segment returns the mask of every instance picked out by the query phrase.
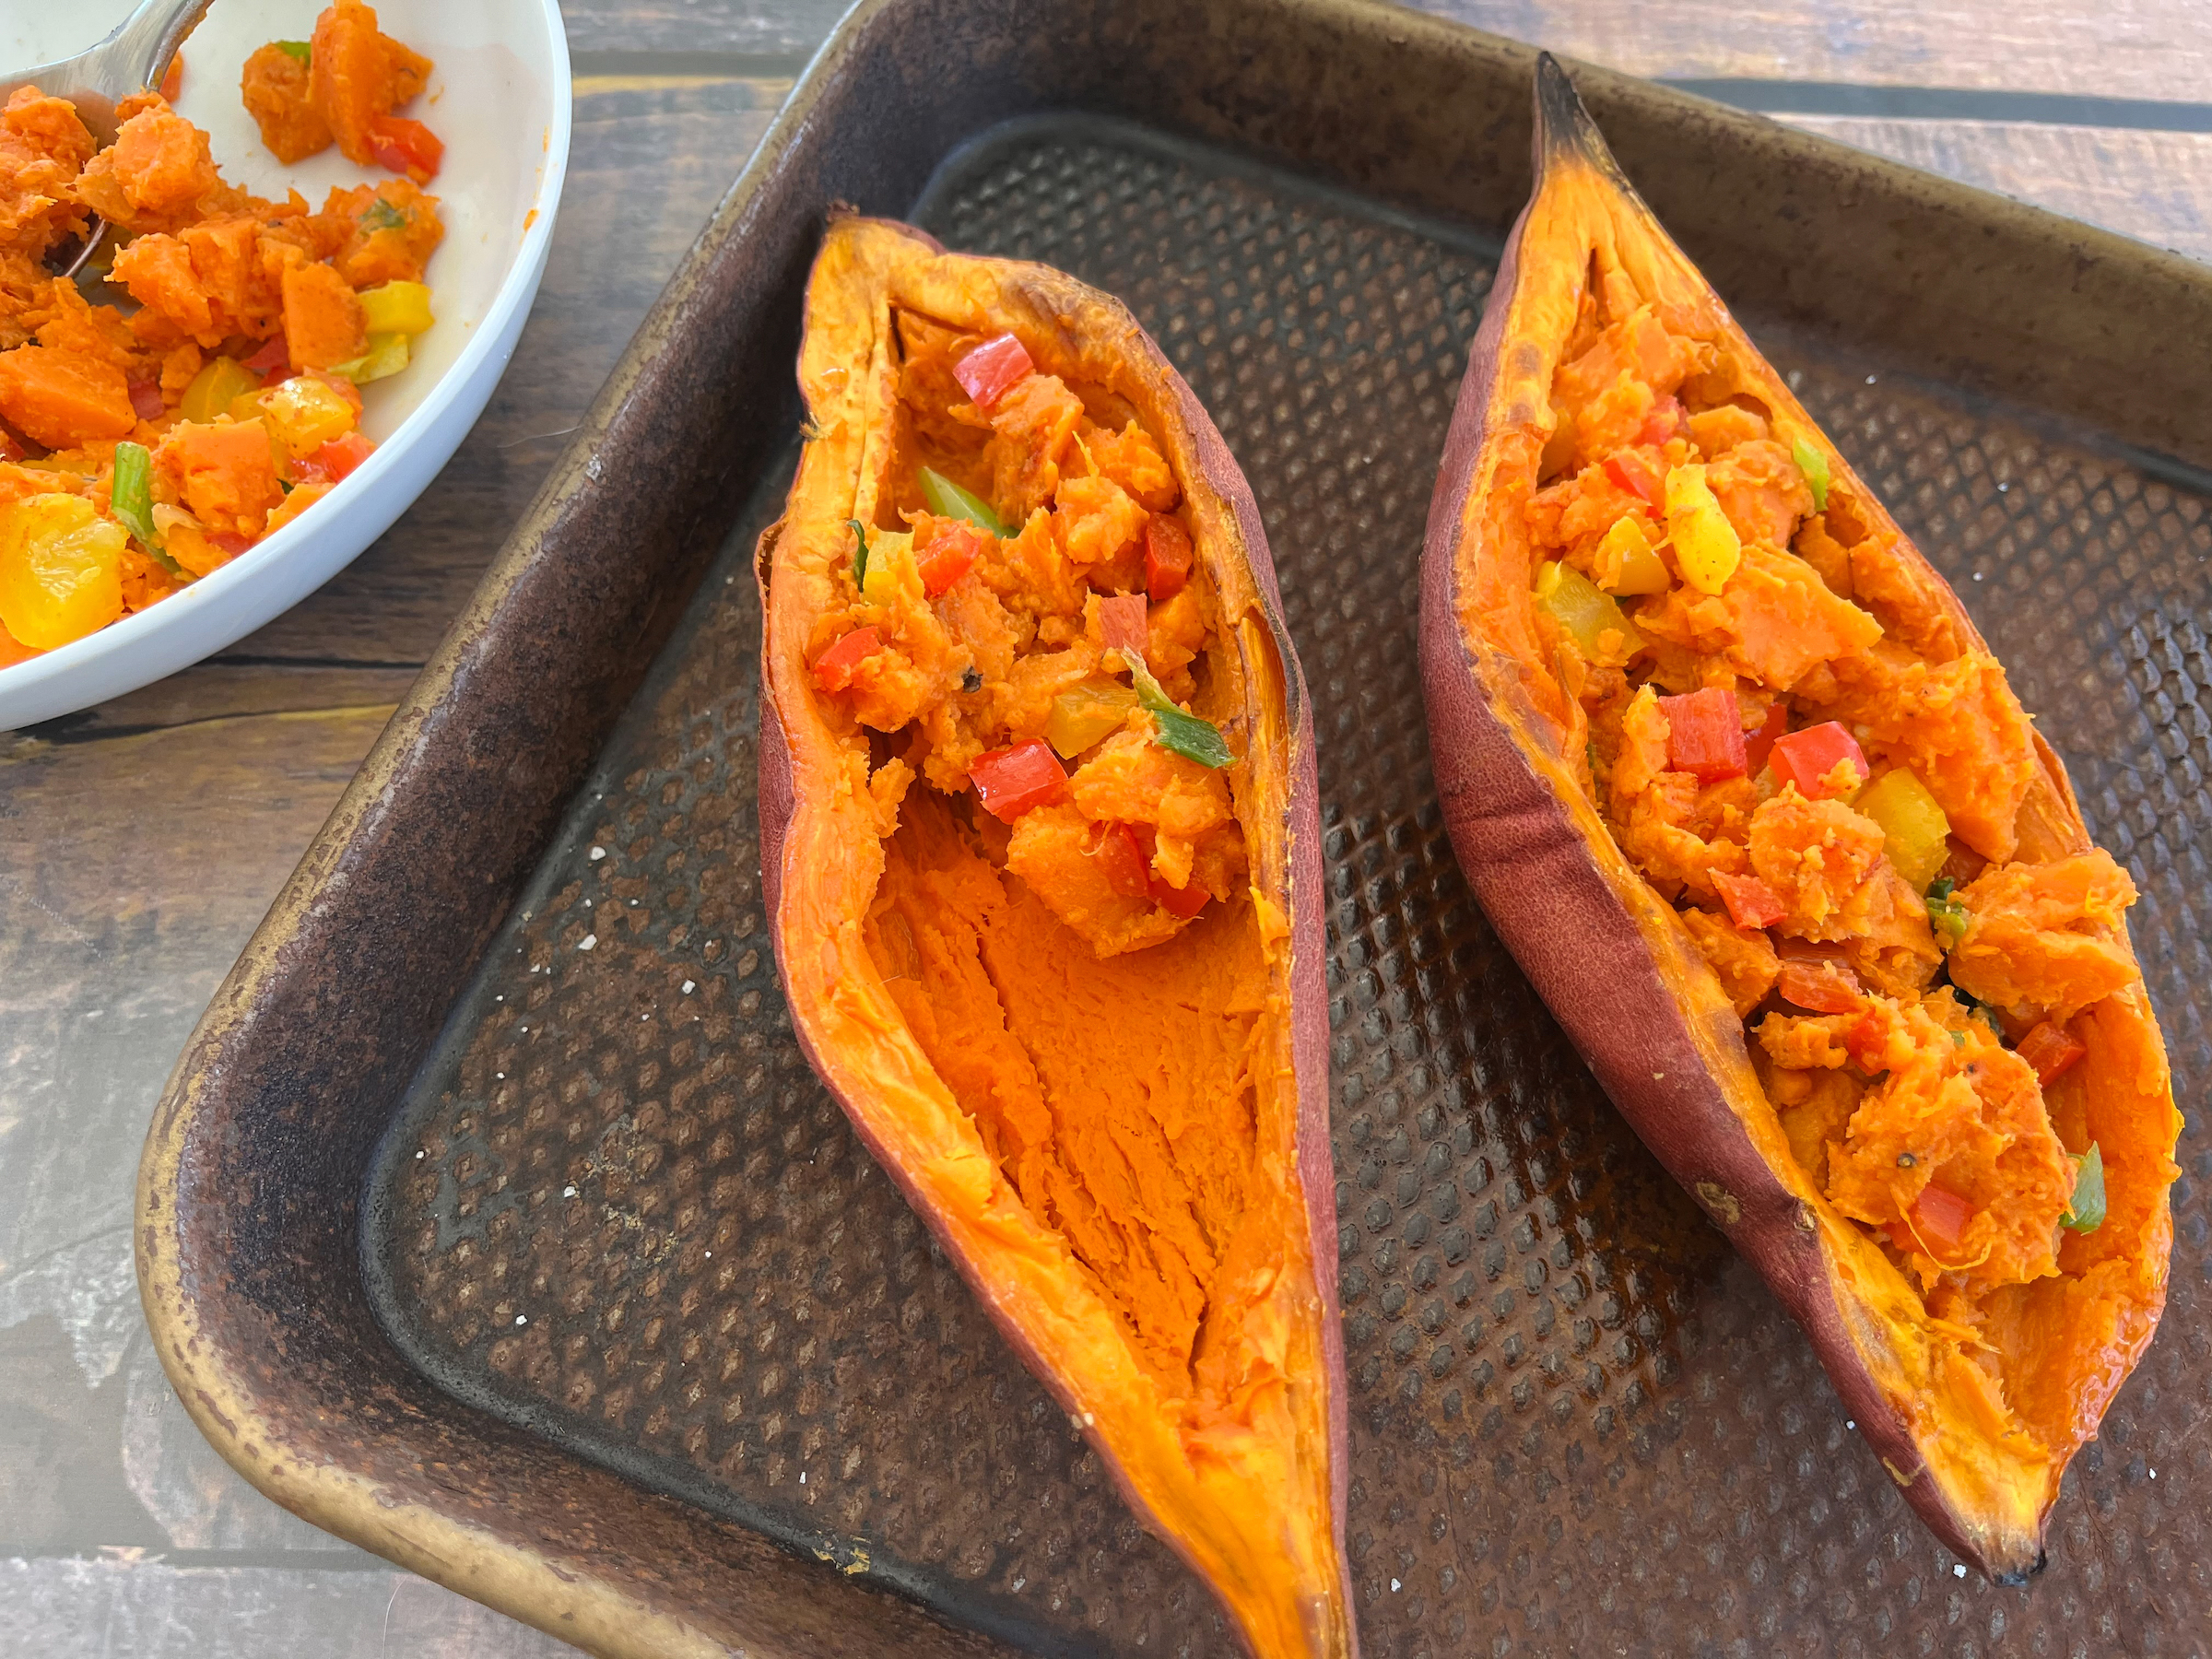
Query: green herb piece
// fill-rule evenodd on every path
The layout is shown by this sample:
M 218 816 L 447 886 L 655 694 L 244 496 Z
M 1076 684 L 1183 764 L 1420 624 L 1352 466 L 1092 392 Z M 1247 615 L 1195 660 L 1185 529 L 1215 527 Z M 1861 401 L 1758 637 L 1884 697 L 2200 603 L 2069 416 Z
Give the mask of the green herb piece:
M 374 199 L 358 217 L 358 222 L 371 232 L 388 229 L 402 229 L 408 224 L 408 216 L 395 208 L 381 197 Z
M 853 567 L 853 578 L 856 588 L 864 589 L 868 564 L 869 551 L 860 521 L 850 519 L 844 522 L 854 531 L 857 546 Z
M 110 501 L 113 514 L 147 547 L 155 548 L 161 543 L 151 518 L 150 480 L 150 451 L 137 442 L 124 441 L 115 444 Z
M 920 481 L 924 500 L 932 513 L 937 516 L 962 519 L 998 539 L 1008 539 L 1014 533 L 999 520 L 991 505 L 931 468 L 920 468 Z
M 1830 479 L 1830 472 L 1826 455 L 1805 438 L 1794 439 L 1791 445 L 1793 458 L 1805 477 L 1814 500 L 1816 511 L 1825 512 Z
M 1954 895 L 1956 882 L 1950 877 L 1938 877 L 1926 888 L 1925 900 L 1930 924 L 1947 947 L 1957 945 L 1963 936 L 1971 920 L 1971 912 Z
M 171 576 L 188 583 L 194 578 L 167 553 L 151 516 L 150 484 L 150 453 L 144 445 L 124 441 L 115 446 L 111 490 L 111 509 L 115 518 L 126 527 L 148 556 Z
M 272 43 L 288 55 L 303 64 L 312 64 L 312 43 L 305 41 L 279 41 Z
M 2067 1209 L 2061 1218 L 2064 1227 L 2080 1233 L 2091 1232 L 2102 1224 L 2107 1216 L 2107 1198 L 2100 1147 L 2093 1143 L 2085 1155 L 2070 1155 L 2077 1170 L 2073 1194 Z
M 1233 764 L 1234 759 L 1218 729 L 1206 720 L 1184 712 L 1171 700 L 1140 660 L 1128 663 L 1140 703 L 1155 717 L 1157 742 L 1163 747 L 1210 769 L 1222 770 Z

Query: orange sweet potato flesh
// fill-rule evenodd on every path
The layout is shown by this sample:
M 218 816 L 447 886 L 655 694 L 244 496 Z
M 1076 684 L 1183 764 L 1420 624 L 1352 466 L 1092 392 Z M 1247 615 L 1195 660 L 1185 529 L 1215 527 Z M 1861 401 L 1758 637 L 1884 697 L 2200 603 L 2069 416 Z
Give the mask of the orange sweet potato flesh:
M 241 97 L 246 109 L 255 121 L 264 143 L 280 161 L 290 165 L 324 150 L 333 142 L 332 127 L 312 97 L 312 76 L 308 65 L 273 41 L 259 48 L 247 58 L 241 72 Z
M 2032 728 L 1964 609 L 1757 350 L 1631 189 L 1557 64 L 1540 60 L 1535 190 L 1510 241 L 1455 412 L 1423 557 L 1422 644 L 1431 741 L 1447 825 L 1486 910 L 1626 1116 L 1802 1323 L 1856 1424 L 1925 1522 L 1960 1555 L 2004 1580 L 2032 1571 L 2063 1472 L 2150 1340 L 2165 1300 L 2178 1128 L 2168 1063 L 2123 919 L 2133 884 L 2089 840 L 2061 763 Z M 1748 732 L 1779 700 L 1796 728 L 1841 721 L 1881 772 L 1909 769 L 1942 809 L 1969 925 L 1947 954 L 1853 793 L 1810 801 L 1770 775 L 1708 782 L 1669 767 L 1669 724 L 1644 679 L 1669 692 L 1734 688 Z M 1626 671 L 1592 665 L 1537 599 L 1539 563 L 1556 559 L 1600 580 L 1602 538 L 1638 501 L 1605 474 L 1632 450 L 1652 477 L 1699 465 L 1742 550 L 1717 594 L 1697 591 L 1672 563 L 1665 592 L 1622 601 L 1644 642 Z M 2088 1053 L 2048 1088 L 1959 993 L 1993 1004 L 2015 1036 L 2041 1017 L 2064 1022 Z M 2082 1151 L 2102 1153 L 2109 1213 L 2091 1232 L 2061 1229 Z M 1957 1240 L 1913 1233 L 1914 1203 L 1936 1171 L 1968 1218 Z M 1846 1012 L 1782 1003 L 1794 958 L 1808 971 L 1841 973 Z M 1781 913 L 1770 935 L 1732 922 L 1719 889 L 1750 878 Z M 1790 443 L 1806 443 L 1830 475 L 1821 512 Z
M 762 845 L 774 942 L 796 1033 L 815 1066 L 1015 1347 L 1098 1448 L 1135 1508 L 1209 1583 L 1261 1659 L 1338 1659 L 1357 1653 L 1342 1543 L 1347 1449 L 1335 1281 L 1317 833 L 1310 725 L 1251 495 L 1194 399 L 1123 307 L 1042 266 L 950 255 L 906 226 L 837 217 L 812 271 L 799 366 L 809 434 L 783 518 L 763 536 Z M 1144 589 L 1121 522 L 1172 508 L 1188 526 L 1201 568 L 1185 592 L 1206 596 L 1196 628 L 1155 604 L 1147 651 L 1169 692 L 1236 732 L 1234 765 L 1199 783 L 1147 761 L 1098 768 L 1131 734 L 1105 737 L 1075 771 L 1111 793 L 1182 788 L 1197 857 L 1232 830 L 1245 861 L 1194 921 L 1170 920 L 1135 939 L 1064 922 L 1057 864 L 1021 865 L 1013 842 L 1079 805 L 1036 806 L 1009 830 L 980 808 L 961 772 L 982 742 L 929 688 L 964 683 L 948 653 L 978 666 L 969 695 L 1017 722 L 1039 720 L 1052 664 L 1097 658 L 1078 626 L 1084 558 L 1098 593 Z M 917 465 L 941 465 L 1024 524 L 959 584 L 925 600 L 919 584 L 865 613 L 884 645 L 828 691 L 810 665 L 855 624 L 853 520 L 887 559 L 910 524 L 925 540 L 939 524 L 912 496 Z M 1037 368 L 982 421 L 954 382 L 947 346 L 1015 332 Z M 1017 657 L 1009 614 L 1058 627 L 1057 650 Z M 1233 802 L 1234 825 L 1200 830 L 1208 785 Z
M 28 345 L 0 355 L 0 418 L 49 449 L 70 449 L 93 441 L 126 437 L 136 424 L 124 371 L 91 353 L 41 345 Z
M 319 16 L 311 42 L 311 92 L 343 155 L 359 165 L 370 165 L 377 160 L 371 123 L 418 95 L 433 67 L 430 60 L 379 31 L 375 10 L 358 0 L 339 0 Z

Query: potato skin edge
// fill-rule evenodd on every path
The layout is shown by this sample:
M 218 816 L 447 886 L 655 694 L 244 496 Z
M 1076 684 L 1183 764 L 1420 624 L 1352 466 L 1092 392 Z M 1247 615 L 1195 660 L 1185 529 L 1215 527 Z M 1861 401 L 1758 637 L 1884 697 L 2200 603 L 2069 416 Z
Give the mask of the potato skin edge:
M 1313 1278 L 1322 1302 L 1321 1335 L 1327 1382 L 1327 1450 L 1334 1547 L 1341 1568 L 1338 1592 L 1347 1633 L 1347 1659 L 1359 1654 L 1346 1544 L 1349 1485 L 1349 1435 L 1338 1276 L 1335 1166 L 1330 1136 L 1329 1041 L 1318 780 L 1310 695 L 1283 616 L 1277 575 L 1252 489 L 1208 413 L 1155 342 L 1119 302 L 1055 270 L 1015 261 L 984 262 L 1022 270 L 1027 296 L 1053 300 L 1063 316 L 1127 322 L 1124 343 L 1169 390 L 1209 484 L 1230 508 L 1286 683 L 1289 743 L 1286 819 L 1290 903 L 1290 1025 L 1297 1094 L 1295 1140 Z M 788 980 L 784 930 L 779 924 L 795 794 L 789 743 L 768 668 L 771 556 L 781 520 L 763 532 L 754 555 L 762 632 L 758 781 L 762 889 L 779 974 Z M 867 1123 L 835 1087 L 803 1022 L 792 1021 L 794 1034 L 809 1065 L 824 1081 L 861 1140 L 961 1274 L 999 1334 L 1071 1418 L 1079 1407 L 1046 1356 L 1031 1344 L 1010 1313 L 984 1293 L 973 1264 Z M 1172 1529 L 1142 1500 L 1112 1450 L 1095 1430 L 1083 1430 L 1124 1502 L 1203 1579 L 1206 1574 Z M 935 239 L 910 225 L 873 220 L 911 238 L 930 253 L 947 252 Z
M 1421 560 L 1419 644 L 1428 729 L 1441 815 L 1458 859 L 1495 930 L 1632 1129 L 1756 1269 L 1806 1335 L 1849 1415 L 1929 1530 L 1965 1561 L 2000 1583 L 2019 1583 L 2041 1566 L 2045 1506 L 2032 1537 L 1996 1537 L 1952 1507 L 1925 1465 L 1904 1417 L 1865 1361 L 1812 1215 L 1759 1155 L 1691 1038 L 1691 1018 L 1636 920 L 1632 898 L 1614 884 L 1552 782 L 1531 759 L 1534 703 L 1486 677 L 1460 621 L 1459 546 L 1470 494 L 1489 429 L 1530 211 L 1525 207 L 1511 230 L 1454 407 L 1431 500 Z M 1534 167 L 1540 186 L 1547 159 L 1540 120 Z M 1515 665 L 1493 664 L 1497 679 L 1508 679 Z

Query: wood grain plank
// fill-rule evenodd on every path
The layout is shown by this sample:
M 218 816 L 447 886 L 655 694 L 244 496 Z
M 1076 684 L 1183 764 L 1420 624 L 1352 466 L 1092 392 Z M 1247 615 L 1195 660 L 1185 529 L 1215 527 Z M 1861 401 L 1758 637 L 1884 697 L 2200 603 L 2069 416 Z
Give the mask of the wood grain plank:
M 382 1565 L 359 1571 L 294 1571 L 233 1566 L 179 1566 L 128 1552 L 102 1559 L 0 1560 L 0 1603 L 6 1606 L 6 1652 L 120 1659 L 553 1659 L 575 1650 L 424 1580 Z
M 1418 8 L 1639 75 L 1664 77 L 1734 76 L 1901 86 L 1973 88 L 2177 100 L 2204 100 L 2212 85 L 2212 38 L 2200 0 L 2116 0 L 2092 6 L 2072 0 L 1426 0 Z M 677 71 L 683 54 L 723 53 L 799 57 L 812 52 L 844 9 L 839 0 L 569 0 L 564 8 L 572 52 L 633 64 L 649 56 Z
M 2056 124 L 1867 119 L 1791 115 L 1779 118 L 1787 124 L 2201 259 L 2212 261 L 2212 134 L 2150 132 Z

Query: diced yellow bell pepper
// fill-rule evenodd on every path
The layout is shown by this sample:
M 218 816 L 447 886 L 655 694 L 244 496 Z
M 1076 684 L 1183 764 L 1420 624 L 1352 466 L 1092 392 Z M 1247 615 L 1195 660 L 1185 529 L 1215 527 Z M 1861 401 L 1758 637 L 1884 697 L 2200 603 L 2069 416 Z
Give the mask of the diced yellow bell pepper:
M 99 516 L 90 501 L 72 494 L 45 494 L 22 499 L 0 508 L 0 623 L 20 643 L 40 650 L 54 649 L 102 628 L 122 615 L 121 563 L 130 539 L 123 525 Z
M 257 413 L 264 418 L 286 453 L 295 459 L 308 455 L 325 443 L 355 429 L 356 414 L 351 402 L 340 392 L 310 375 L 300 375 L 282 382 L 259 394 Z
M 1671 583 L 1671 574 L 1656 550 L 1641 514 L 1630 512 L 1618 519 L 1598 545 L 1595 560 L 1600 589 L 1618 594 L 1646 595 L 1664 592 Z
M 1924 891 L 1947 859 L 1948 818 L 1924 784 L 1910 769 L 1900 767 L 1888 771 L 1860 794 L 1853 805 L 1855 810 L 1870 818 L 1883 830 L 1888 860 L 1916 894 Z
M 1548 561 L 1540 568 L 1535 590 L 1536 603 L 1572 638 L 1584 658 L 1595 666 L 1623 666 L 1646 642 L 1612 597 L 1604 593 L 1574 569 L 1558 561 Z
M 205 364 L 186 388 L 179 408 L 182 420 L 195 424 L 211 424 L 218 415 L 227 411 L 237 398 L 253 394 L 258 388 L 257 379 L 242 364 L 229 357 L 217 357 Z
M 368 349 L 362 356 L 335 366 L 329 371 L 359 384 L 389 377 L 406 368 L 410 360 L 410 347 L 407 335 L 395 333 L 371 333 L 368 337 Z
M 1046 735 L 1053 749 L 1065 759 L 1071 759 L 1094 746 L 1124 724 L 1129 713 L 1139 706 L 1139 695 L 1133 688 L 1119 681 L 1101 678 L 1083 681 L 1055 696 L 1048 715 Z
M 1669 536 L 1684 580 L 1701 593 L 1719 594 L 1741 561 L 1741 541 L 1709 486 L 1704 465 L 1692 464 L 1673 467 L 1665 477 L 1665 498 Z
M 425 284 L 396 279 L 359 292 L 357 297 L 362 308 L 366 331 L 372 336 L 384 334 L 418 335 L 430 329 L 434 321 L 430 307 L 431 291 Z
M 888 606 L 898 606 L 903 598 L 917 606 L 925 603 L 919 574 L 912 554 L 911 532 L 877 532 L 869 534 L 867 562 L 862 586 L 863 596 L 871 603 Z

